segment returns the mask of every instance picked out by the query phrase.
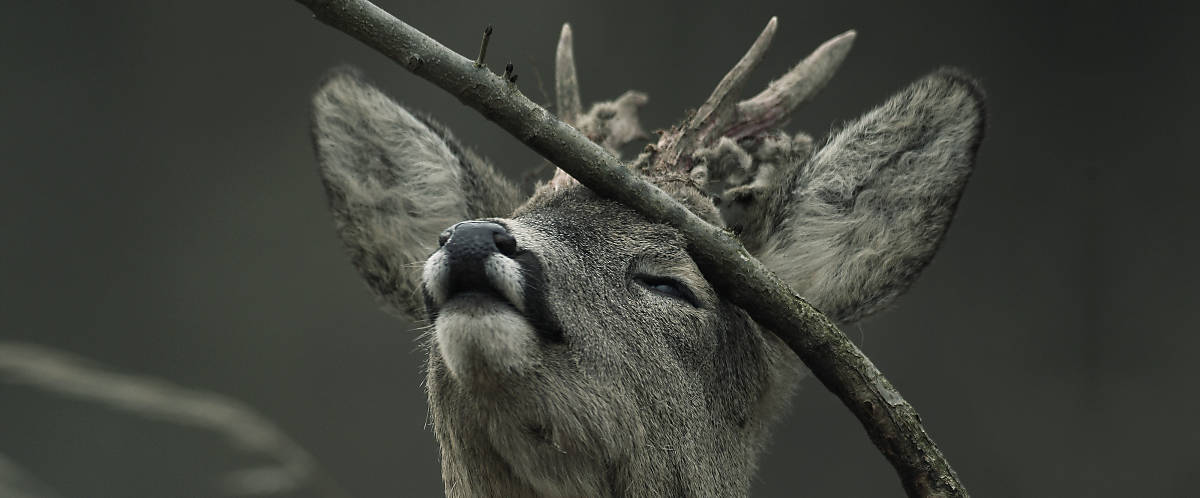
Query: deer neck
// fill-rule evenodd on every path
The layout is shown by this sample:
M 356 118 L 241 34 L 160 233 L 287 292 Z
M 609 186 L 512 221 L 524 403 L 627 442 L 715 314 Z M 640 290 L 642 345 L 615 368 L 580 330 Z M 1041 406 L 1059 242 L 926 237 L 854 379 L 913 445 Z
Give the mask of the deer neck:
M 485 411 L 475 411 L 464 418 L 459 406 L 439 405 L 431 391 L 434 427 L 439 442 L 446 495 L 451 498 L 498 496 L 522 498 L 575 496 L 604 497 L 636 496 L 647 497 L 720 496 L 746 496 L 757 453 L 743 442 L 727 441 L 723 443 L 700 434 L 653 437 L 636 446 L 613 452 L 556 443 L 557 437 L 546 433 L 548 429 L 511 424 L 511 419 L 499 413 L 484 416 Z

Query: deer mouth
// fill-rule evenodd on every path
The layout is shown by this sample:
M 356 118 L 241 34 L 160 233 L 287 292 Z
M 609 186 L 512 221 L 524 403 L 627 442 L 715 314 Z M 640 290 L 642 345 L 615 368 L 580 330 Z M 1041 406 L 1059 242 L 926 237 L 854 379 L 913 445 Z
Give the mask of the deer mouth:
M 475 316 L 484 311 L 514 313 L 526 319 L 534 329 L 539 339 L 550 342 L 562 342 L 563 334 L 558 319 L 551 310 L 545 294 L 546 284 L 542 263 L 532 251 L 522 250 L 512 255 L 492 254 L 477 261 L 454 261 L 442 251 L 435 252 L 425 263 L 422 277 L 425 302 L 430 321 L 435 323 L 446 312 L 459 312 L 470 308 Z
M 523 252 L 512 257 L 501 254 L 493 254 L 475 261 L 455 261 L 439 250 L 427 260 L 423 273 L 423 290 L 437 348 L 453 376 L 461 380 L 484 379 L 499 373 L 525 371 L 537 362 L 541 346 L 549 340 L 561 340 L 562 335 L 556 320 L 551 319 L 542 291 L 543 286 L 541 264 L 531 252 Z
M 488 302 L 505 304 L 518 313 L 524 312 L 524 280 L 519 262 L 500 254 L 493 254 L 477 261 L 455 261 L 440 250 L 427 260 L 423 273 L 423 289 L 428 310 L 433 320 L 452 301 L 483 304 Z

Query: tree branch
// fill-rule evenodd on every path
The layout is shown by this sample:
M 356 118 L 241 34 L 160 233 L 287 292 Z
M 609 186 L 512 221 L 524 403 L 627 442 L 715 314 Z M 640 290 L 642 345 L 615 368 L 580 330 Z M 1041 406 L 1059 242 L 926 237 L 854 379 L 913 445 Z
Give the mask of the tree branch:
M 338 497 L 346 496 L 329 476 L 322 472 L 310 454 L 273 424 L 245 404 L 223 395 L 186 388 L 160 379 L 117 372 L 66 353 L 35 345 L 0 341 L 0 380 L 22 384 L 75 399 L 91 401 L 140 416 L 213 431 L 223 435 L 238 448 L 275 458 L 278 464 L 241 470 L 230 475 L 224 481 L 226 491 L 240 495 L 263 495 L 294 491 L 310 484 L 316 484 L 323 496 Z M 5 491 L 4 461 L 0 457 L 0 492 Z
M 12 498 L 59 498 L 60 495 L 3 454 L 0 454 L 0 496 Z
M 918 414 L 873 364 L 829 319 L 817 311 L 749 254 L 730 233 L 709 224 L 619 162 L 613 155 L 521 94 L 516 87 L 488 70 L 474 67 L 474 62 L 456 53 L 365 0 L 297 0 L 311 10 L 318 20 L 354 37 L 450 93 L 497 124 L 598 194 L 620 201 L 650 219 L 677 227 L 689 240 L 691 254 L 707 279 L 725 296 L 786 342 L 829 390 L 836 394 L 861 422 L 872 440 L 895 468 L 909 496 L 966 496 L 966 491 L 940 450 L 922 427 Z

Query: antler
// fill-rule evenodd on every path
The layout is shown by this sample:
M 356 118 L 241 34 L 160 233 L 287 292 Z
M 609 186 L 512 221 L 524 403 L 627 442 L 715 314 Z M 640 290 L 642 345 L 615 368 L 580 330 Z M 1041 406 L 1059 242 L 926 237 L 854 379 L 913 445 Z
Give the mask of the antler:
M 639 169 L 690 173 L 701 156 L 712 155 L 710 149 L 723 140 L 730 141 L 762 134 L 782 123 L 798 106 L 816 94 L 828 83 L 851 49 L 856 33 L 851 29 L 825 42 L 785 74 L 755 96 L 741 101 L 736 100 L 748 76 L 763 58 L 777 30 L 778 20 L 773 16 L 747 52 L 721 80 L 709 97 L 686 122 L 661 135 L 657 143 L 637 160 Z M 649 101 L 641 92 L 629 91 L 614 101 L 595 103 L 587 114 L 581 114 L 580 93 L 573 52 L 573 35 L 569 24 L 563 24 L 556 56 L 556 86 L 558 113 L 561 119 L 574 126 L 591 139 L 615 153 L 621 145 L 646 136 L 637 118 L 637 108 Z M 557 170 L 550 184 L 558 188 L 575 181 L 562 170 Z M 809 144 L 802 144 L 795 149 L 806 149 Z
M 821 90 L 833 76 L 851 49 L 856 36 L 855 30 L 849 30 L 825 42 L 781 78 L 770 83 L 767 88 L 755 96 L 737 104 L 737 120 L 730 124 L 724 134 L 736 139 L 754 134 L 774 126 L 786 118 L 794 109 Z
M 568 23 L 564 23 L 557 46 L 555 78 L 557 109 L 560 118 L 578 129 L 591 140 L 602 145 L 611 152 L 619 155 L 619 147 L 633 140 L 648 137 L 638 120 L 637 109 L 648 102 L 648 95 L 630 89 L 615 100 L 594 103 L 586 114 L 581 114 L 582 107 L 578 80 L 574 62 L 572 29 Z M 566 173 L 558 168 L 550 183 L 554 187 L 564 187 L 575 181 Z
M 777 126 L 800 104 L 817 93 L 829 81 L 848 53 L 857 34 L 852 30 L 841 34 L 824 43 L 782 77 L 769 84 L 767 88 L 752 98 L 738 102 L 734 100 L 749 74 L 761 61 L 777 29 L 778 19 L 773 16 L 748 51 L 724 77 L 704 104 L 684 123 L 663 134 L 656 145 L 647 150 L 651 153 L 638 159 L 643 169 L 689 172 L 695 161 L 694 155 L 724 138 L 734 140 L 758 134 Z
M 574 60 L 572 30 L 569 23 L 564 23 L 562 27 L 556 53 L 555 82 L 557 101 L 557 109 L 560 119 L 574 126 L 577 122 L 582 109 L 580 92 Z

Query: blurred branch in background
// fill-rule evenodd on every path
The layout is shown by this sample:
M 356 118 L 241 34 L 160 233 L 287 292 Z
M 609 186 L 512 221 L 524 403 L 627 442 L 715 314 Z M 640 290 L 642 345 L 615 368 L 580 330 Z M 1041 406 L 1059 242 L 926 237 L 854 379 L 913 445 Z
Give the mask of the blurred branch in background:
M 95 402 L 110 408 L 144 417 L 219 433 L 232 445 L 240 450 L 265 456 L 277 462 L 273 465 L 240 470 L 224 477 L 223 487 L 228 493 L 236 495 L 265 495 L 294 491 L 310 486 L 316 487 L 322 496 L 345 496 L 331 479 L 320 471 L 313 457 L 274 424 L 242 402 L 223 395 L 184 387 L 161 379 L 118 372 L 71 354 L 36 345 L 0 341 L 0 379 L 54 393 L 72 399 Z M 0 496 L 55 496 L 22 483 L 30 482 L 27 474 L 0 456 Z
M 0 496 L 7 498 L 59 498 L 59 495 L 31 474 L 4 455 L 0 453 Z

